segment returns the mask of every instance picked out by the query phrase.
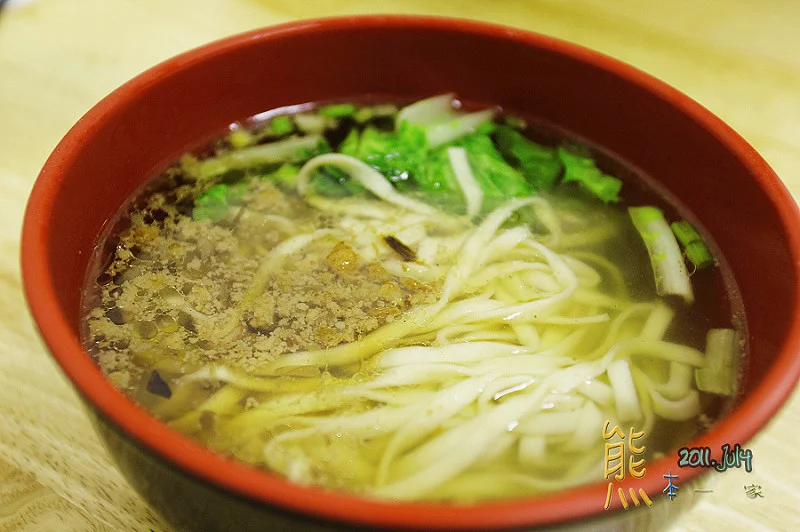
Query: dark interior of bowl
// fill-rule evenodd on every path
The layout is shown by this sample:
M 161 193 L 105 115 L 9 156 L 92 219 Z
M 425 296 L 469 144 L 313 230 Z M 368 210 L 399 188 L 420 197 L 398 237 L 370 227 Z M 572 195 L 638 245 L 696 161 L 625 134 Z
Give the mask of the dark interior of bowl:
M 91 112 L 57 150 L 41 178 L 64 171 L 52 209 L 46 243 L 60 305 L 77 337 L 81 289 L 87 264 L 101 228 L 134 189 L 186 149 L 193 147 L 231 122 L 271 108 L 298 103 L 375 94 L 392 95 L 407 99 L 454 91 L 467 100 L 493 103 L 557 124 L 607 148 L 660 182 L 668 192 L 679 198 L 713 236 L 727 258 L 740 289 L 750 331 L 750 359 L 743 396 L 757 387 L 775 362 L 792 328 L 796 304 L 796 274 L 785 220 L 775 206 L 775 195 L 785 194 L 763 161 L 743 150 L 747 146 L 717 120 L 701 112 L 686 97 L 614 62 L 553 40 L 507 30 L 482 35 L 473 27 L 426 22 L 410 26 L 398 20 L 381 22 L 377 17 L 371 24 L 340 23 L 318 28 L 312 23 L 254 38 L 238 38 L 210 48 L 204 53 L 180 57 L 158 67 L 123 88 Z

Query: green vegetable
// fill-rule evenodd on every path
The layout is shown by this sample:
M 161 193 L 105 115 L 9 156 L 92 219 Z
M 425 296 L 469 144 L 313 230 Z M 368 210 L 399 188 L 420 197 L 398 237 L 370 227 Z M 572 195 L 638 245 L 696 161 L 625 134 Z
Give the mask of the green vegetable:
M 331 150 L 322 136 L 312 135 L 301 137 L 290 137 L 271 143 L 252 146 L 228 152 L 218 156 L 202 160 L 188 154 L 181 158 L 182 169 L 188 174 L 200 180 L 209 179 L 232 170 L 243 169 L 272 164 L 290 162 L 301 162 L 319 153 L 324 153 Z
M 227 200 L 226 202 L 228 186 L 224 184 L 219 184 L 210 188 L 198 197 L 195 201 L 195 206 L 192 213 L 193 220 L 208 218 L 214 221 L 224 218 L 228 210 Z
M 296 178 L 299 172 L 299 167 L 288 163 L 282 165 L 275 171 L 264 177 L 267 179 L 276 183 L 282 184 L 288 187 L 295 187 Z
M 328 165 L 320 168 L 315 172 L 310 181 L 310 187 L 315 194 L 331 198 L 338 198 L 355 195 L 364 191 L 364 187 L 359 182 L 352 180 L 347 172 L 333 165 Z
M 530 184 L 537 190 L 547 190 L 556 184 L 562 171 L 562 164 L 554 148 L 546 147 L 533 142 L 520 133 L 507 126 L 500 126 L 496 128 L 495 137 L 499 148 L 502 153 L 517 169 L 521 171 Z
M 337 151 L 340 153 L 351 156 L 357 156 L 360 142 L 360 137 L 358 129 L 353 128 L 339 146 Z
M 460 196 L 461 192 L 450 162 L 446 149 L 438 149 L 431 153 L 426 159 L 423 164 L 419 165 L 414 174 L 414 182 L 418 189 L 432 195 L 435 194 L 443 194 L 456 198 Z
M 490 137 L 475 133 L 431 151 L 424 160 L 417 162 L 416 168 L 412 169 L 411 178 L 416 189 L 427 193 L 426 200 L 433 203 L 457 206 L 464 204 L 465 198 L 448 154 L 450 148 L 462 148 L 465 152 L 471 178 L 480 188 L 483 204 L 488 209 L 492 209 L 510 197 L 526 197 L 535 192 L 522 175 L 507 163 L 495 147 Z
M 485 196 L 490 198 L 495 197 L 526 197 L 533 194 L 534 190 L 521 173 L 508 164 L 500 153 L 495 147 L 490 137 L 476 133 L 462 138 L 453 144 L 465 147 L 470 167 Z
M 335 124 L 336 120 L 322 115 L 309 113 L 302 113 L 294 115 L 294 121 L 298 129 L 309 134 L 321 134 L 329 127 Z
M 417 125 L 424 126 L 445 122 L 454 119 L 458 114 L 453 105 L 455 94 L 449 93 L 419 100 L 408 105 L 399 110 L 396 119 L 396 127 L 399 128 L 402 123 L 406 122 Z
M 698 232 L 692 226 L 689 222 L 682 220 L 683 221 L 671 223 L 671 229 L 684 249 L 685 255 L 695 267 L 698 270 L 706 268 L 714 265 L 713 257 Z
M 338 151 L 343 154 L 353 156 L 365 162 L 397 185 L 404 182 L 413 183 L 414 188 L 438 196 L 430 198 L 435 204 L 444 198 L 453 199 L 456 204 L 463 202 L 461 190 L 447 155 L 448 147 L 463 147 L 466 151 L 470 167 L 485 197 L 490 198 L 489 206 L 495 205 L 504 198 L 527 196 L 535 192 L 523 175 L 508 164 L 486 134 L 470 134 L 434 150 L 428 149 L 424 127 L 403 121 L 395 132 L 381 131 L 373 127 L 367 127 L 359 134 L 353 129 L 341 144 Z
M 488 121 L 481 124 L 475 129 L 475 134 L 489 135 L 495 132 L 498 127 L 496 123 L 492 121 Z
M 687 302 L 691 303 L 693 299 L 693 293 L 687 270 L 677 242 L 661 211 L 653 206 L 629 207 L 629 213 L 635 227 L 642 238 L 647 248 L 654 274 L 657 293 L 661 295 L 671 294 L 680 296 Z
M 444 145 L 476 132 L 480 129 L 485 130 L 490 129 L 495 112 L 494 108 L 485 110 L 469 113 L 459 113 L 453 118 L 445 121 L 424 126 L 425 134 L 429 147 L 434 148 Z
M 492 132 L 495 109 L 486 109 L 471 113 L 465 113 L 454 108 L 454 94 L 444 94 L 417 101 L 400 110 L 396 118 L 396 128 L 400 129 L 405 124 L 412 124 L 422 129 L 425 135 L 428 147 L 435 148 L 449 143 L 480 130 L 484 132 Z
M 361 107 L 357 109 L 353 115 L 353 119 L 360 124 L 362 124 L 374 118 L 381 117 L 389 117 L 397 113 L 398 110 L 396 106 L 392 104 L 381 104 L 381 105 Z
M 234 129 L 228 136 L 228 141 L 234 150 L 250 146 L 256 143 L 256 137 L 246 129 Z
M 393 182 L 407 181 L 411 175 L 416 175 L 427 158 L 428 154 L 424 132 L 421 128 L 405 123 L 396 132 L 384 132 L 372 127 L 367 127 L 362 131 L 355 154 L 351 153 L 353 140 L 348 137 L 343 143 L 349 152 L 341 151 L 348 155 L 353 155 L 368 164 L 388 178 Z
M 247 191 L 248 185 L 245 183 L 238 183 L 233 185 L 219 184 L 213 186 L 197 197 L 192 214 L 193 220 L 210 219 L 215 222 L 224 218 L 228 213 L 231 206 L 239 202 Z
M 299 148 L 295 153 L 292 159 L 293 162 L 305 162 L 315 157 L 332 151 L 330 146 L 326 139 L 322 137 L 316 137 L 317 140 L 315 144 Z
M 271 134 L 275 136 L 282 136 L 290 133 L 294 131 L 294 125 L 291 120 L 288 116 L 278 116 L 271 119 L 269 125 L 269 129 Z
M 351 104 L 333 104 L 331 105 L 323 106 L 317 109 L 317 113 L 322 116 L 334 118 L 341 118 L 353 115 L 356 111 L 356 107 Z
M 499 127 L 492 120 L 495 110 L 489 109 L 473 113 L 465 113 L 453 108 L 453 95 L 443 95 L 416 102 L 402 109 L 397 116 L 395 131 L 388 132 L 369 126 L 359 132 L 355 129 L 351 130 L 338 148 L 339 153 L 360 159 L 389 179 L 399 189 L 410 188 L 437 194 L 430 200 L 438 204 L 444 197 L 464 199 L 446 152 L 449 147 L 462 147 L 466 150 L 469 166 L 490 208 L 506 197 L 521 197 L 530 195 L 535 191 L 524 174 L 511 165 L 496 148 L 490 136 Z M 509 127 L 503 126 L 508 132 L 502 135 L 525 162 L 522 166 L 531 172 L 535 164 L 539 175 L 530 181 L 554 180 L 560 170 L 560 165 L 553 152 L 532 144 L 524 146 Z M 345 112 L 338 108 L 331 110 L 325 107 L 325 114 Z M 361 113 L 359 120 L 369 119 L 367 113 Z
M 563 182 L 569 182 L 574 181 L 580 183 L 582 187 L 604 202 L 618 202 L 620 199 L 618 195 L 622 185 L 620 180 L 606 174 L 598 169 L 594 160 L 586 151 L 571 145 L 558 147 L 557 153 L 564 166 L 564 173 Z
M 419 202 L 399 193 L 385 177 L 367 164 L 353 157 L 336 153 L 322 155 L 309 162 L 302 167 L 298 176 L 297 187 L 298 192 L 303 196 L 307 196 L 310 183 L 320 169 L 324 169 L 329 172 L 333 168 L 337 169 L 339 175 L 345 175 L 347 180 L 345 184 L 361 186 L 379 198 L 412 211 L 425 214 L 436 213 L 435 209 L 424 203 Z
M 703 367 L 695 370 L 695 378 L 698 389 L 713 394 L 730 396 L 734 394 L 736 381 L 736 361 L 740 350 L 738 335 L 734 329 L 710 329 L 707 335 L 706 353 Z
M 360 107 L 353 115 L 353 119 L 360 124 L 362 124 L 368 121 L 374 117 L 374 113 L 371 107 Z

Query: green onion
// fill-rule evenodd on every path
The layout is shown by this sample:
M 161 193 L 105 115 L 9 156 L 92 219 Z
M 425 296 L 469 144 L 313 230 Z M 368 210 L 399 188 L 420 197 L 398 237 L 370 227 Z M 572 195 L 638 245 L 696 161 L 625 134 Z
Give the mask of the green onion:
M 688 303 L 693 302 L 693 293 L 687 270 L 677 242 L 661 211 L 653 206 L 630 207 L 628 210 L 633 223 L 646 245 L 655 279 L 657 294 L 662 295 L 679 295 Z
M 188 174 L 200 180 L 209 179 L 232 170 L 249 168 L 261 165 L 289 162 L 298 162 L 303 160 L 303 156 L 307 153 L 314 155 L 324 141 L 321 136 L 313 135 L 308 135 L 301 137 L 289 137 L 272 143 L 259 145 L 251 146 L 199 161 L 194 157 L 188 154 L 181 157 L 181 167 Z
M 734 394 L 736 381 L 736 362 L 739 351 L 739 341 L 737 332 L 732 329 L 710 329 L 707 335 L 706 352 L 703 367 L 695 370 L 695 378 L 698 389 L 713 394 L 730 396 Z
M 683 221 L 671 223 L 671 229 L 684 249 L 685 255 L 695 267 L 697 270 L 706 268 L 714 265 L 713 257 L 697 231 L 692 226 L 689 222 L 682 220 Z

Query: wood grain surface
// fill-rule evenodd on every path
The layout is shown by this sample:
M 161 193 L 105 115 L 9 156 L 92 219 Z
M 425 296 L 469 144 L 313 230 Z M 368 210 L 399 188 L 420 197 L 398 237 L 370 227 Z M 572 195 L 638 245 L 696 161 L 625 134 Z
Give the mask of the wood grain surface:
M 13 4 L 0 12 L 0 531 L 168 531 L 167 527 L 127 485 L 99 443 L 74 393 L 37 338 L 22 297 L 19 274 L 19 238 L 25 201 L 37 173 L 50 151 L 73 123 L 100 98 L 137 73 L 174 54 L 233 33 L 295 19 L 359 13 L 423 13 L 480 19 L 529 29 L 579 43 L 631 63 L 682 90 L 728 122 L 761 152 L 797 198 L 800 193 L 800 36 L 800 3 L 789 0 L 636 0 L 611 2 L 604 0 L 400 0 L 376 2 L 365 0 L 37 0 Z M 795 454 L 800 445 L 800 395 L 796 392 L 784 409 L 749 446 L 753 452 L 753 473 L 736 470 L 713 474 L 713 492 L 701 494 L 701 502 L 672 525 L 675 531 L 800 530 L 800 468 Z M 747 498 L 744 485 L 761 485 L 763 497 Z

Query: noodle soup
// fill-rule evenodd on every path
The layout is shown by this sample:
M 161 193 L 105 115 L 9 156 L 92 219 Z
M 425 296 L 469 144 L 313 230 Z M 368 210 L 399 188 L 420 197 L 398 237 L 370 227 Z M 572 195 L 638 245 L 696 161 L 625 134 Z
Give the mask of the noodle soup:
M 162 421 L 216 450 L 303 483 L 385 499 L 471 502 L 547 492 L 603 479 L 603 430 L 617 425 L 643 431 L 647 457 L 670 452 L 713 423 L 735 392 L 745 327 L 734 308 L 735 290 L 711 244 L 636 175 L 610 156 L 542 125 L 531 126 L 494 108 L 467 110 L 450 94 L 399 107 L 392 103 L 309 105 L 271 111 L 234 125 L 204 151 L 187 155 L 139 191 L 101 242 L 85 293 L 84 343 L 113 382 Z

